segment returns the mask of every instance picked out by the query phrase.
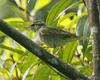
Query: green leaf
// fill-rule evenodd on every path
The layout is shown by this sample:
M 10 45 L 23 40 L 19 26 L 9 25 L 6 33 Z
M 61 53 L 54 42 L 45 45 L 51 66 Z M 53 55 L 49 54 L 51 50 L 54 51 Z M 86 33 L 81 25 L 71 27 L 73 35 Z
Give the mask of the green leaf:
M 89 25 L 88 21 L 87 16 L 84 16 L 80 18 L 77 24 L 76 28 L 76 32 L 78 36 L 83 37 L 89 36 Z
M 86 75 L 89 76 L 93 75 L 92 74 L 92 66 L 90 65 L 86 65 L 88 66 L 84 66 L 80 69 L 80 73 L 81 72 Z
M 86 39 L 80 40 L 80 43 L 83 47 L 82 51 L 84 55 L 87 54 L 87 50 L 89 42 L 89 38 L 88 40 L 87 37 L 88 39 L 90 35 L 89 24 L 87 17 L 88 16 L 84 16 L 82 17 L 81 17 L 77 24 L 77 29 L 76 27 L 77 35 L 79 35 L 81 37 L 85 37 L 87 38 Z
M 68 10 L 74 8 L 76 8 L 78 6 L 80 6 L 78 5 L 82 2 L 81 1 L 77 1 L 79 2 L 76 2 L 71 5 L 62 11 L 58 16 L 58 18 L 62 15 Z
M 26 0 L 21 0 L 21 7 L 26 10 L 27 8 L 28 1 Z
M 70 28 L 77 24 L 80 18 L 87 15 L 85 12 L 83 13 L 79 16 L 74 16 L 74 18 L 70 21 L 69 25 L 66 25 Z M 77 32 L 77 31 L 76 30 L 76 32 Z
M 15 21 L 24 22 L 23 19 L 17 17 L 15 18 L 8 18 L 4 19 L 4 21 L 9 22 L 13 21 L 14 22 Z
M 62 16 L 59 20 L 59 23 L 66 19 L 67 19 L 76 15 L 76 13 L 75 12 L 71 12 L 67 14 Z
M 47 17 L 46 22 L 47 25 L 52 25 L 50 26 L 55 25 L 57 24 L 57 21 L 55 20 L 59 13 L 67 7 L 72 1 L 73 0 L 60 0 L 57 4 L 53 6 L 53 7 L 50 11 Z
M 34 77 L 34 80 L 48 80 L 48 79 L 50 75 L 50 71 L 51 71 L 49 67 L 46 65 L 40 65 L 38 68 L 38 69 Z
M 17 28 L 21 31 L 26 30 L 28 27 L 30 22 L 27 22 L 26 20 L 26 22 L 22 19 L 17 17 L 15 18 L 7 18 L 3 20 L 5 21 L 11 26 L 15 28 Z
M 17 64 L 17 62 L 16 62 L 12 64 L 10 71 L 10 78 L 12 78 L 12 76 Z
M 74 55 L 77 48 L 78 43 L 76 42 L 78 41 L 73 41 L 71 42 L 70 42 L 66 44 L 64 52 L 63 57 L 64 62 L 71 63 L 73 56 Z
M 29 1 L 27 6 L 28 8 L 29 13 L 34 7 L 36 3 L 37 0 L 27 0 Z
M 28 55 L 26 55 L 21 57 L 20 61 L 21 61 L 21 64 L 17 66 L 19 67 L 19 69 L 20 69 L 22 74 L 25 74 L 26 71 L 31 65 L 34 65 L 33 67 L 39 64 L 38 63 L 41 63 L 38 61 L 37 57 L 30 53 L 28 53 L 27 51 Z M 34 64 L 35 64 L 35 65 Z
M 33 66 L 32 64 L 29 68 L 28 66 L 28 68 L 25 72 L 22 78 L 22 80 L 25 80 Z
M 89 61 L 92 61 L 93 57 L 92 52 L 92 45 L 90 46 L 88 46 L 87 49 L 83 49 L 86 51 L 83 52 L 85 52 L 84 54 L 85 58 L 86 56 Z
M 10 1 L 13 5 L 17 6 L 17 4 L 15 0 L 9 0 L 9 3 Z
M 15 52 L 21 55 L 25 53 L 24 51 L 17 49 L 12 48 L 4 45 L 0 44 L 0 48 L 2 48 L 10 51 Z

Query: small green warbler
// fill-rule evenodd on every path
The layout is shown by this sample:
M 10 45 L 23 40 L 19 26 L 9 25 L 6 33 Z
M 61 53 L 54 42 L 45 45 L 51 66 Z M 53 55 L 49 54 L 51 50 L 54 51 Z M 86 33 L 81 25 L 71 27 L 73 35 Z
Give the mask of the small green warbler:
M 36 31 L 35 40 L 33 40 L 37 43 L 43 43 L 47 45 L 47 46 L 52 48 L 59 47 L 64 45 L 68 42 L 69 42 L 73 40 L 77 40 L 78 36 L 76 36 L 76 35 L 69 32 L 68 32 L 56 27 L 50 27 L 45 25 L 44 22 L 38 21 L 34 22 L 31 26 L 31 28 L 35 33 Z

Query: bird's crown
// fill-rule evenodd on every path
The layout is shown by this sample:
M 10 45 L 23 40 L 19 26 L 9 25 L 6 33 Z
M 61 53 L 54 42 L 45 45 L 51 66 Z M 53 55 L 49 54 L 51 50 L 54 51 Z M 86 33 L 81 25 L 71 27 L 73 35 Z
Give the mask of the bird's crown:
M 31 25 L 32 26 L 38 25 L 39 26 L 45 26 L 45 23 L 43 21 L 38 20 L 34 21 Z
M 37 31 L 42 27 L 45 27 L 45 23 L 43 21 L 37 20 L 35 21 L 30 25 L 32 30 L 36 32 Z

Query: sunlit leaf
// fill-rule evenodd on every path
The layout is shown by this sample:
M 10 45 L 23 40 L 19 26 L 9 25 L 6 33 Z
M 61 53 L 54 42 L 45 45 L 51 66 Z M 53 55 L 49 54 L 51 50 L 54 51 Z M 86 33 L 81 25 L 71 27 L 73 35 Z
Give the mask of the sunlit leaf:
M 37 10 L 38 10 L 49 4 L 51 1 L 52 0 L 38 0 L 34 9 Z
M 55 4 L 51 10 L 50 10 L 46 20 L 47 25 L 56 25 L 57 22 L 55 20 L 59 13 L 67 7 L 72 1 L 73 0 L 66 0 L 68 1 L 64 0 L 60 0 L 56 5 Z
M 18 49 L 16 49 L 13 48 L 0 44 L 0 48 L 2 48 L 10 51 L 15 52 L 21 55 L 26 52 L 23 51 Z
M 10 73 L 10 79 L 12 79 L 12 75 L 14 70 L 15 70 L 17 62 L 16 62 L 11 66 Z
M 28 68 L 33 64 L 36 64 L 35 66 L 38 65 L 39 61 L 37 60 L 37 57 L 34 56 L 34 55 L 32 55 L 31 53 L 28 54 L 28 51 L 26 56 L 23 56 L 23 58 L 20 59 L 22 62 L 24 62 L 24 63 L 17 66 L 19 67 L 20 70 L 20 69 L 23 75 L 24 75 Z M 36 63 L 37 63 L 37 64 Z
M 75 12 L 71 12 L 67 14 L 60 17 L 58 24 L 62 26 L 66 26 L 66 25 L 70 24 L 70 22 L 71 20 L 70 19 L 70 18 L 75 16 L 77 14 Z M 69 22 L 68 20 L 69 20 L 70 20 Z
M 30 22 L 26 22 L 28 21 L 25 22 L 23 19 L 19 18 L 7 18 L 3 20 L 5 21 L 10 25 L 13 27 L 17 28 L 22 31 L 27 29 L 29 26 Z
M 74 42 L 70 42 L 66 44 L 65 49 L 63 55 L 63 60 L 68 63 L 71 63 L 72 59 L 75 54 L 75 52 L 77 49 L 77 45 L 78 45 L 77 41 L 72 41 Z
M 31 65 L 26 71 L 23 76 L 22 79 L 23 80 L 25 80 L 29 72 L 32 68 L 34 66 Z
M 78 5 L 82 2 L 81 1 L 77 1 L 79 2 L 76 2 L 71 5 L 65 9 L 60 13 L 59 14 L 57 18 L 58 18 L 62 15 L 66 13 L 65 12 L 69 9 L 76 8 L 78 6 L 80 6 Z
M 48 80 L 50 75 L 50 71 L 51 71 L 49 67 L 46 65 L 41 65 L 38 67 L 38 71 L 37 69 L 36 73 L 34 77 L 34 80 Z
M 24 22 L 23 19 L 17 17 L 15 18 L 7 18 L 3 20 L 7 22 L 12 22 L 16 21 L 20 22 Z

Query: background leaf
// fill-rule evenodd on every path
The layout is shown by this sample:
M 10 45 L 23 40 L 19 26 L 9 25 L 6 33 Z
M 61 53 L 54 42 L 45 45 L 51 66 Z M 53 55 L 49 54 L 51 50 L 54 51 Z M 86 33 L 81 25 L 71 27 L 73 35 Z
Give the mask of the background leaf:
M 64 0 L 60 0 L 54 7 L 53 6 L 51 10 L 50 10 L 46 20 L 46 24 L 52 26 L 52 25 L 56 25 L 57 23 L 57 21 L 55 20 L 59 13 L 69 5 L 72 1 L 73 0 L 66 0 L 68 1 Z M 62 5 L 63 5 L 63 6 L 62 7 Z

